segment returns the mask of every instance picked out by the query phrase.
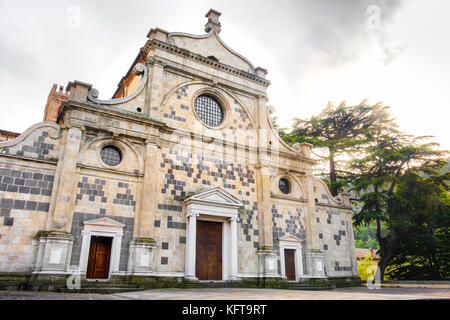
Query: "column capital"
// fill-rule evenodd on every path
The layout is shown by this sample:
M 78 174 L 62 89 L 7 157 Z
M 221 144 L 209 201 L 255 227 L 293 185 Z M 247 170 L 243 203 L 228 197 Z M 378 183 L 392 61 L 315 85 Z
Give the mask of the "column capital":
M 193 217 L 197 218 L 199 215 L 200 214 L 192 211 L 193 210 L 188 210 L 186 214 L 186 217 Z
M 160 137 L 153 136 L 149 136 L 148 139 L 145 140 L 145 143 L 147 147 L 152 147 L 160 149 L 161 147 L 161 141 Z
M 240 219 L 236 216 L 237 217 L 232 217 L 227 220 L 231 222 L 234 221 L 238 222 L 239 220 Z

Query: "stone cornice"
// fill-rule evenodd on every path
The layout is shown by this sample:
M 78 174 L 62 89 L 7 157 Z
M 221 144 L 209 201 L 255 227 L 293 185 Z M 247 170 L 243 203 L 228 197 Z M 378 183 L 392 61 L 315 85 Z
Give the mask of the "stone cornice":
M 197 134 L 186 130 L 173 128 L 163 122 L 126 112 L 113 107 L 99 105 L 88 102 L 76 101 L 68 101 L 60 109 L 61 114 L 67 110 L 74 109 L 79 109 L 87 111 L 91 113 L 97 113 L 105 116 L 149 126 L 157 127 L 161 133 L 175 133 L 181 136 L 189 137 L 193 139 L 205 142 L 206 140 L 211 139 L 211 143 L 226 144 L 237 149 L 244 149 L 253 152 L 259 152 L 265 154 L 271 154 L 271 148 L 254 146 L 240 143 L 232 142 L 223 139 Z M 283 157 L 306 162 L 312 164 L 316 162 L 313 159 L 307 158 L 293 152 L 278 151 L 277 154 Z M 126 130 L 121 130 L 118 128 L 112 130 L 118 134 L 138 138 L 144 140 L 148 139 L 148 135 L 145 132 L 133 134 Z M 111 132 L 112 128 L 106 128 L 93 124 L 81 123 L 82 120 L 77 120 L 80 121 L 79 125 L 82 125 L 88 128 L 93 128 L 106 131 Z M 161 136 L 161 142 L 170 141 Z
M 148 50 L 151 48 L 156 48 L 191 59 L 192 60 L 209 66 L 214 68 L 245 79 L 259 84 L 267 87 L 270 85 L 270 81 L 247 72 L 230 66 L 189 51 L 168 43 L 153 39 L 154 40 L 149 40 L 144 48 Z
M 267 98 L 266 94 L 259 90 L 224 78 L 220 78 L 218 75 L 214 75 L 190 66 L 180 64 L 176 62 L 164 59 L 165 63 L 165 70 L 174 74 L 179 75 L 192 80 L 202 80 L 206 82 L 210 82 L 212 86 L 215 85 L 229 89 L 239 93 L 249 98 L 262 97 Z
M 25 156 L 21 156 L 13 154 L 2 153 L 1 152 L 0 157 L 5 158 L 18 159 L 26 161 L 37 162 L 43 164 L 48 164 L 53 166 L 57 165 L 58 160 L 53 161 L 29 157 Z M 5 164 L 11 165 L 11 163 L 7 163 Z M 0 163 L 2 163 L 1 160 Z
M 322 207 L 326 207 L 342 209 L 346 209 L 351 210 L 352 207 L 350 206 L 343 205 L 329 204 L 317 202 L 314 204 L 319 207 L 319 206 Z
M 95 104 L 87 101 L 69 101 L 62 105 L 60 109 L 61 116 L 67 110 L 75 109 L 79 109 L 87 111 L 91 113 L 97 113 L 103 116 L 107 116 L 121 120 L 130 121 L 141 124 L 145 125 L 154 126 L 162 128 L 170 129 L 165 123 L 160 121 L 129 112 L 113 107 Z
M 96 171 L 100 171 L 110 173 L 116 175 L 125 175 L 134 177 L 141 178 L 145 175 L 144 174 L 139 172 L 140 173 L 134 173 L 125 171 L 121 171 L 113 169 L 104 168 L 100 167 L 96 167 L 82 164 L 78 163 L 76 168 L 85 169 Z
M 288 196 L 278 195 L 271 192 L 271 198 L 274 198 L 284 200 L 299 202 L 307 202 L 307 199 L 305 198 L 296 197 Z

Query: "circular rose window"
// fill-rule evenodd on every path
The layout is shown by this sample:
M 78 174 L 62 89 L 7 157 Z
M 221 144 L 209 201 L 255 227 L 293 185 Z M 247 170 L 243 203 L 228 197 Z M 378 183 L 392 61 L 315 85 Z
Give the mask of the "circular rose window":
M 196 98 L 194 106 L 196 114 L 201 121 L 208 126 L 213 127 L 217 127 L 223 122 L 224 118 L 224 110 L 218 101 L 210 95 L 204 94 Z
M 121 163 L 122 158 L 122 154 L 119 148 L 116 147 L 111 145 L 110 145 L 103 147 L 100 153 L 101 158 L 104 163 L 109 166 L 116 166 Z

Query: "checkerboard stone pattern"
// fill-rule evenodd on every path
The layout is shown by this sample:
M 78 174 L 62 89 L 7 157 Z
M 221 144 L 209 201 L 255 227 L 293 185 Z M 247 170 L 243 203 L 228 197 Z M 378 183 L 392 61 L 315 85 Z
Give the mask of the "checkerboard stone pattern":
M 336 276 L 345 276 L 351 274 L 352 270 L 352 262 L 350 259 L 351 254 L 349 242 L 351 241 L 349 233 L 349 226 L 352 222 L 348 215 L 341 212 L 341 210 L 327 206 L 323 206 L 317 205 L 315 218 L 318 226 L 317 230 L 319 230 L 318 234 L 313 235 L 319 243 L 320 247 L 319 249 L 325 254 L 327 275 Z
M 79 265 L 82 242 L 82 233 L 84 226 L 85 221 L 106 217 L 102 214 L 93 214 L 87 213 L 75 212 L 73 215 L 71 233 L 74 237 L 74 241 L 72 250 L 71 265 Z M 119 216 L 106 216 L 109 218 L 125 225 L 123 231 L 122 241 L 120 254 L 119 271 L 127 271 L 127 267 L 130 241 L 133 239 L 134 225 L 135 218 Z
M 0 255 L 0 270 L 9 270 L 19 272 L 24 272 L 31 271 L 33 261 L 37 248 L 31 244 L 31 239 L 42 227 L 45 223 L 50 204 L 50 198 L 52 193 L 54 177 L 54 171 L 31 168 L 25 165 L 21 166 L 21 160 L 15 162 L 19 165 L 9 166 L 2 165 L 0 168 L 0 252 L 7 253 Z
M 13 155 L 36 159 L 49 161 L 56 162 L 58 158 L 59 148 L 59 142 L 57 139 L 53 139 L 49 134 L 49 128 L 44 127 L 33 131 L 30 135 L 25 138 L 23 142 L 10 147 L 3 148 L 0 150 L 1 154 Z
M 242 201 L 244 205 L 239 218 L 238 227 L 238 240 L 239 272 L 253 272 L 257 269 L 256 251 L 258 247 L 259 236 L 258 223 L 258 208 L 256 190 L 255 169 L 244 162 L 228 162 L 223 154 L 216 154 L 212 152 L 199 152 L 194 147 L 189 150 L 168 147 L 161 150 L 161 162 L 159 168 L 159 188 L 160 194 L 157 213 L 154 219 L 155 233 L 158 248 L 161 248 L 163 243 L 170 243 L 169 248 L 164 250 L 157 250 L 157 268 L 164 271 L 179 272 L 184 271 L 184 260 L 186 233 L 186 220 L 183 208 L 183 198 L 192 194 L 218 186 L 222 188 Z M 161 264 L 161 258 L 168 258 L 168 263 Z
M 273 237 L 273 243 L 278 252 L 278 270 L 281 274 L 280 254 L 279 247 L 279 239 L 285 236 L 290 235 L 294 236 L 301 241 L 302 248 L 306 248 L 306 236 L 304 227 L 305 223 L 304 221 L 306 209 L 305 207 L 288 205 L 288 204 L 276 203 L 272 205 L 271 213 L 272 211 Z M 306 250 L 302 250 L 303 270 L 306 270 Z
M 110 216 L 120 216 L 134 218 L 136 207 L 137 184 L 132 181 L 119 181 L 115 179 L 97 176 L 80 175 L 78 178 L 76 199 L 75 204 L 75 211 L 93 214 L 100 214 Z
M 175 91 L 168 99 L 165 107 L 162 112 L 164 122 L 176 128 L 191 129 L 193 125 L 198 125 L 199 121 L 195 113 L 195 109 L 191 100 L 202 86 L 197 84 L 190 84 L 182 87 Z M 254 145 L 256 132 L 252 123 L 246 112 L 237 100 L 231 97 L 228 97 L 230 111 L 225 113 L 226 126 L 221 128 L 219 135 L 227 135 L 228 137 L 238 135 L 244 138 L 246 144 Z M 166 81 L 176 86 L 179 80 L 177 76 L 168 74 Z M 197 127 L 202 127 L 202 124 Z

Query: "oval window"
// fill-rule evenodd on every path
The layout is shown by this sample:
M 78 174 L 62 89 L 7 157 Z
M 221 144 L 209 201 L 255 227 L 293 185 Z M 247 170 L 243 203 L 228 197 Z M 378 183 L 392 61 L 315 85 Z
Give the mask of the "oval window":
M 291 191 L 291 186 L 289 180 L 285 178 L 281 178 L 279 181 L 279 188 L 281 192 L 285 194 L 289 194 Z
M 100 153 L 101 158 L 104 163 L 109 166 L 116 166 L 121 163 L 122 158 L 122 154 L 119 148 L 116 147 L 111 145 L 110 145 L 103 147 Z

